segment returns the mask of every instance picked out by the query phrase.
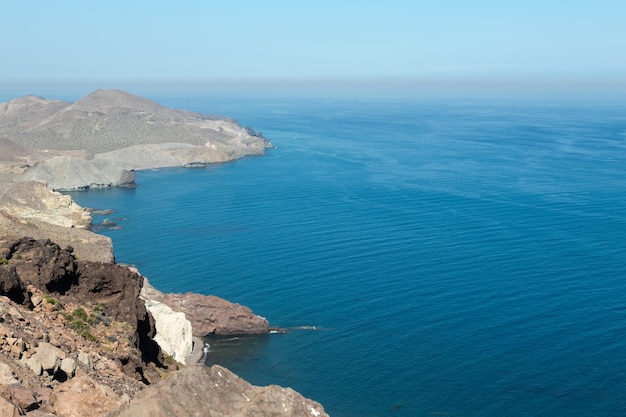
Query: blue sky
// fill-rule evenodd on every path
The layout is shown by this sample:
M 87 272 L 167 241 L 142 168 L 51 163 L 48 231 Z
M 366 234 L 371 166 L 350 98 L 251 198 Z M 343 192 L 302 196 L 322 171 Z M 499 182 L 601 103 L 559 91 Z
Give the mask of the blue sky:
M 564 84 L 571 83 L 623 87 L 626 80 L 626 1 L 528 0 L 523 1 L 455 0 L 315 1 L 184 1 L 78 1 L 16 0 L 0 5 L 0 46 L 2 50 L 0 82 L 90 82 L 95 80 L 124 81 L 184 81 L 207 80 L 298 82 L 304 80 L 341 82 L 345 81 L 376 80 L 381 83 L 400 83 L 447 82 Z

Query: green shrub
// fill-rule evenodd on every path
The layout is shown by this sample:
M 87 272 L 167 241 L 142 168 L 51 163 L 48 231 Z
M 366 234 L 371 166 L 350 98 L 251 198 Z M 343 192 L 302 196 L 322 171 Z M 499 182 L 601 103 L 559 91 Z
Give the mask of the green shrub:
M 43 297 L 46 302 L 50 304 L 55 305 L 59 302 L 58 301 L 49 295 L 45 294 L 44 293 Z
M 88 340 L 97 341 L 96 337 L 91 333 L 91 329 L 89 325 L 84 321 L 80 319 L 76 318 L 70 322 L 70 327 L 76 331 L 79 335 Z
M 98 324 L 98 319 L 95 314 L 91 313 L 88 317 L 84 308 L 80 307 L 76 307 L 72 313 L 62 313 L 65 320 L 69 322 L 70 327 L 76 331 L 80 335 L 85 339 L 93 341 L 97 341 L 96 337 L 91 333 L 91 327 Z
M 86 312 L 83 308 L 79 307 L 75 309 L 74 310 L 72 314 L 76 319 L 79 319 L 83 321 L 86 321 L 88 317 Z

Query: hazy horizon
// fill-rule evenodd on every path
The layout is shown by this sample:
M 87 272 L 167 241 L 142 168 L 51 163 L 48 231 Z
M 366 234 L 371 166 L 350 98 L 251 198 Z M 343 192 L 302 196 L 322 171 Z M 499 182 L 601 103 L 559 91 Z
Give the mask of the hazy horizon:
M 467 2 L 447 0 L 430 4 L 398 0 L 385 2 L 327 1 L 295 3 L 281 0 L 262 2 L 241 0 L 225 3 L 186 1 L 177 2 L 151 1 L 91 3 L 69 0 L 61 4 L 44 2 L 13 2 L 4 6 L 0 21 L 0 35 L 4 40 L 0 82 L 3 94 L 46 94 L 63 86 L 81 95 L 98 88 L 117 88 L 140 94 L 154 89 L 263 94 L 357 94 L 414 96 L 487 95 L 563 95 L 580 94 L 626 96 L 626 3 L 604 0 L 593 3 L 559 0 L 548 2 L 532 0 L 515 5 L 489 0 Z
M 542 80 L 488 79 L 380 79 L 360 80 L 338 79 L 290 79 L 286 80 L 266 79 L 224 79 L 217 80 L 93 80 L 78 82 L 51 80 L 39 80 L 35 81 L 21 80 L 10 82 L 0 81 L 0 102 L 27 95 L 41 96 L 47 99 L 75 100 L 98 89 L 117 89 L 145 97 L 206 95 L 219 96 L 278 97 L 380 98 L 401 99 L 508 99 L 559 100 L 586 99 L 613 102 L 626 99 L 626 83 L 619 80 Z

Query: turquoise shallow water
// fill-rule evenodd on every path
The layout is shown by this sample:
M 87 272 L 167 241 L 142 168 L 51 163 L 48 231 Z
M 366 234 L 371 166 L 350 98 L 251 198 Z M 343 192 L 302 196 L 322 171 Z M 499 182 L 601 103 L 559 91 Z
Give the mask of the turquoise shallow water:
M 626 107 L 603 105 L 485 102 L 447 102 L 179 97 L 156 99 L 164 105 L 230 115 L 264 133 L 277 146 L 265 156 L 199 169 L 166 169 L 138 173 L 139 188 L 73 193 L 73 197 L 84 206 L 116 210 L 107 216 L 124 227 L 102 232 L 112 237 L 118 261 L 133 263 L 162 291 L 211 293 L 248 306 L 277 326 L 295 328 L 288 333 L 232 341 L 212 340 L 212 360 L 226 365 L 253 383 L 287 385 L 318 401 L 335 417 L 370 416 L 623 416 L 626 410 L 626 133 Z

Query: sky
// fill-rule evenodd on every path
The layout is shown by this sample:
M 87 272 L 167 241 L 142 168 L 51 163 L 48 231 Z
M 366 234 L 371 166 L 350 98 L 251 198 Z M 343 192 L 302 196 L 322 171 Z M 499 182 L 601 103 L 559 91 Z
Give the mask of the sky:
M 193 1 L 187 0 L 83 1 L 14 0 L 4 2 L 0 8 L 0 86 L 51 83 L 92 83 L 165 82 L 241 84 L 296 85 L 303 83 L 337 86 L 365 83 L 382 88 L 426 85 L 435 86 L 455 86 L 473 84 L 480 87 L 516 85 L 520 87 L 578 86 L 605 89 L 626 88 L 626 0 L 581 1 L 577 0 L 471 0 L 299 1 L 265 0 Z

